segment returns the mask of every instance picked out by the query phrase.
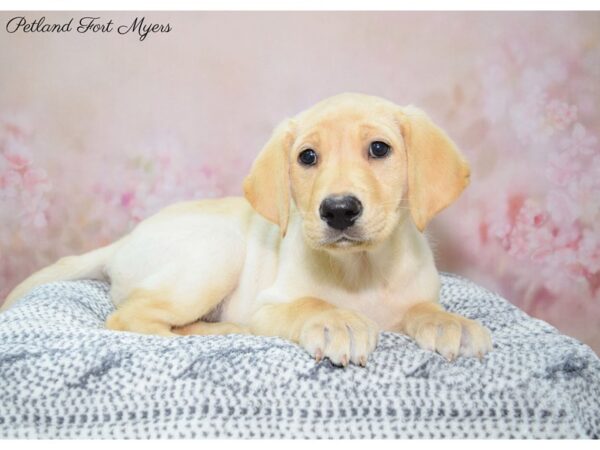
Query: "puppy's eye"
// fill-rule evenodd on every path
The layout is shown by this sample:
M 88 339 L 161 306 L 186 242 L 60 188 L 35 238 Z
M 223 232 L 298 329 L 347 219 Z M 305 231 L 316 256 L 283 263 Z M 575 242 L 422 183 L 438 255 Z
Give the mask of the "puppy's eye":
M 391 149 L 389 145 L 383 142 L 379 141 L 375 141 L 370 144 L 369 153 L 370 157 L 375 158 L 381 158 L 386 157 L 389 153 Z
M 307 149 L 300 152 L 300 153 L 298 157 L 299 162 L 303 165 L 307 166 L 311 166 L 316 164 L 318 159 L 317 154 L 313 149 Z

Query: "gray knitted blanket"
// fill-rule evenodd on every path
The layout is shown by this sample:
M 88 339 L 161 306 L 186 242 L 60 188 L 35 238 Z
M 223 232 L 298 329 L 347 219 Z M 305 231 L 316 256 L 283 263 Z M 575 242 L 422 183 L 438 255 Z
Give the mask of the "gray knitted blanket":
M 467 357 L 449 363 L 439 355 L 419 349 L 412 340 L 399 334 L 384 333 L 366 368 L 351 366 L 344 369 L 332 366 L 327 359 L 317 364 L 302 348 L 281 339 L 238 335 L 166 338 L 105 330 L 102 323 L 113 308 L 108 298 L 108 285 L 96 281 L 60 282 L 39 287 L 0 317 L 0 438 L 201 438 L 205 437 L 258 438 L 549 438 L 598 437 L 600 433 L 600 361 L 588 347 L 557 332 L 552 326 L 526 315 L 503 299 L 459 277 L 443 275 L 442 303 L 450 310 L 478 320 L 492 330 L 495 349 L 481 361 Z

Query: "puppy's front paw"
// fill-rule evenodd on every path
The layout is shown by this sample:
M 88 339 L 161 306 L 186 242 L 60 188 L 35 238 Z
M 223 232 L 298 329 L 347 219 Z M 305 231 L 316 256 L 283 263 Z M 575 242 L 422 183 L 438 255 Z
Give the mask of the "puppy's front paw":
M 317 314 L 306 321 L 301 330 L 299 344 L 319 361 L 325 357 L 329 358 L 333 364 L 347 366 L 349 362 L 365 366 L 368 358 L 377 345 L 379 330 L 375 323 L 362 315 L 349 310 L 337 309 L 331 309 Z
M 412 331 L 410 334 L 423 349 L 435 351 L 450 361 L 459 356 L 476 356 L 480 358 L 492 349 L 491 333 L 477 322 L 458 315 L 441 311 L 422 315 L 415 318 L 410 327 Z

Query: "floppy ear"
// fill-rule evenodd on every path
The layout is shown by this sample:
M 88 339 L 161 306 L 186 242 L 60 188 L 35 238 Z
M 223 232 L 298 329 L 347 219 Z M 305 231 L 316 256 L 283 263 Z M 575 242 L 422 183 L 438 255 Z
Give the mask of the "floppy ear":
M 431 120 L 424 112 L 414 107 L 410 106 L 401 110 L 400 120 L 407 153 L 408 175 L 408 198 L 411 214 L 418 229 L 422 232 L 427 224 L 435 215 L 454 201 L 469 183 L 470 169 L 468 164 L 450 138 L 438 127 Z
M 289 218 L 290 200 L 289 171 L 289 150 L 293 141 L 292 130 L 292 121 L 288 119 L 280 124 L 273 133 L 271 137 L 254 162 L 249 175 L 244 179 L 244 195 L 254 209 L 268 220 L 279 225 L 281 236 L 284 237 L 286 232 Z

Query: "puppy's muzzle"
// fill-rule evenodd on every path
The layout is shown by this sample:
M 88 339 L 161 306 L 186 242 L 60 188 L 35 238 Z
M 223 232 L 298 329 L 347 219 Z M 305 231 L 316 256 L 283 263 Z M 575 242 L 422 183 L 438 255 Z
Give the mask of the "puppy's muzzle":
M 332 195 L 325 198 L 321 203 L 319 210 L 321 219 L 326 222 L 328 226 L 337 230 L 344 230 L 352 226 L 362 213 L 363 208 L 361 202 L 354 195 Z

